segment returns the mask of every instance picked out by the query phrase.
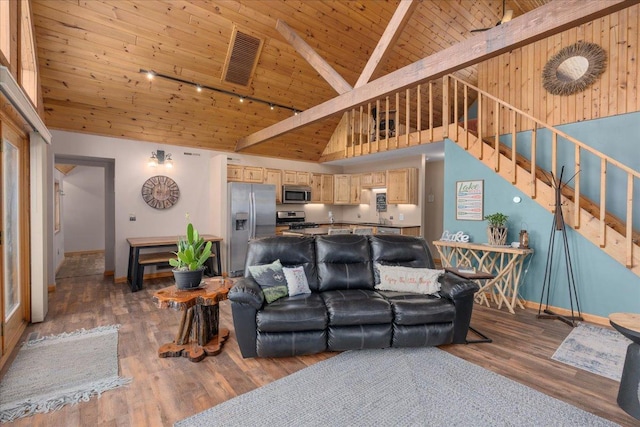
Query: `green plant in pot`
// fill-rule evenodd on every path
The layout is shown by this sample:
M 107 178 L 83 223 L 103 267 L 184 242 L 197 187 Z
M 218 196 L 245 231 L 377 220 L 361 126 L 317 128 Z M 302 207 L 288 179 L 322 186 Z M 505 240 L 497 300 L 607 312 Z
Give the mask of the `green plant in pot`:
M 177 245 L 176 258 L 168 261 L 173 268 L 173 272 L 176 285 L 179 289 L 192 289 L 200 286 L 205 268 L 205 263 L 211 255 L 211 242 L 205 242 L 190 222 L 187 226 L 187 232 L 185 237 L 179 238 Z
M 483 218 L 488 221 L 488 226 L 487 231 L 489 243 L 491 245 L 506 245 L 508 227 L 506 226 L 508 218 L 508 216 L 502 213 L 498 212 L 496 213 L 487 215 Z

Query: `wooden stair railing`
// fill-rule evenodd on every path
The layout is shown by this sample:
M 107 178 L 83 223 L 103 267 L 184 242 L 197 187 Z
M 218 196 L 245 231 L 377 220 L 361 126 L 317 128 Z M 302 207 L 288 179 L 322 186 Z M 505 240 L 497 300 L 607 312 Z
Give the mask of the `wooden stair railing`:
M 606 248 L 608 238 L 607 229 L 615 231 L 624 239 L 625 255 L 623 264 L 635 271 L 640 271 L 636 262 L 640 234 L 633 229 L 633 193 L 634 179 L 640 179 L 640 173 L 614 159 L 599 152 L 586 144 L 514 107 L 484 91 L 449 74 L 443 79 L 454 83 L 443 83 L 444 91 L 453 86 L 454 100 L 453 111 L 457 111 L 458 87 L 462 86 L 465 96 L 465 112 L 468 108 L 466 101 L 470 90 L 477 94 L 478 115 L 476 131 L 471 130 L 466 112 L 461 122 L 454 124 L 448 133 L 450 138 L 467 150 L 471 147 L 473 140 L 482 142 L 476 148 L 478 159 L 490 164 L 496 172 L 511 180 L 512 184 L 518 184 L 518 167 L 529 172 L 526 191 L 534 200 L 537 196 L 539 183 L 548 184 L 548 172 L 543 171 L 537 164 L 538 129 L 546 129 L 551 132 L 551 172 L 557 174 L 558 152 L 558 137 L 574 145 L 574 170 L 580 171 L 581 163 L 581 155 L 583 150 L 597 157 L 600 163 L 600 199 L 599 203 L 590 200 L 580 192 L 580 172 L 575 176 L 573 188 L 567 186 L 563 195 L 573 204 L 572 227 L 579 230 L 581 225 L 583 211 L 599 221 L 597 243 L 601 248 Z M 627 175 L 626 208 L 626 222 L 607 212 L 606 205 L 606 187 L 607 169 L 610 165 L 618 169 Z M 529 159 L 517 153 L 517 119 L 529 120 L 532 125 L 530 154 Z M 493 102 L 493 135 L 486 131 L 483 123 L 484 106 L 486 102 Z M 511 149 L 501 142 L 501 124 L 502 110 L 506 112 L 507 122 L 505 128 L 510 129 Z M 445 104 L 448 98 L 444 97 L 443 111 L 451 111 L 450 106 Z M 491 151 L 489 163 L 485 158 L 487 146 Z M 507 169 L 502 167 L 503 160 L 511 166 Z

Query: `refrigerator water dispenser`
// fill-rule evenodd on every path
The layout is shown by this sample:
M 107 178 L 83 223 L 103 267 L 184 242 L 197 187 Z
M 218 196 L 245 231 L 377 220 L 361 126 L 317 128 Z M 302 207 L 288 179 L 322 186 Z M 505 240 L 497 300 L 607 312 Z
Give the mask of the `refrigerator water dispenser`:
M 248 224 L 249 214 L 245 212 L 237 212 L 235 216 L 235 230 L 247 230 Z

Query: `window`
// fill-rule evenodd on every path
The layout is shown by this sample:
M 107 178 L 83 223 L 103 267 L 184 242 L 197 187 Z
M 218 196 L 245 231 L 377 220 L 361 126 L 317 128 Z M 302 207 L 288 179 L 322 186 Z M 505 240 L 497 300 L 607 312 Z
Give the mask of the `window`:
M 36 64 L 36 55 L 33 30 L 29 0 L 21 0 L 20 23 L 21 40 L 20 47 L 20 69 L 19 82 L 22 87 L 35 106 L 37 107 L 38 91 L 38 78 Z
M 54 185 L 54 201 L 55 199 L 54 208 L 54 232 L 56 233 L 60 231 L 61 213 L 61 191 L 60 184 L 57 180 Z

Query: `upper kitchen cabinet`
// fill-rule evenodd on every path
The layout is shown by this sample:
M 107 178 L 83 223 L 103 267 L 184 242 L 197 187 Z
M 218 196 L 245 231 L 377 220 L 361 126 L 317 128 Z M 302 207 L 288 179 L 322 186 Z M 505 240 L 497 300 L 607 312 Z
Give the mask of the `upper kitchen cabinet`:
M 387 182 L 386 171 L 379 171 L 375 172 L 367 173 L 361 175 L 361 181 L 360 183 L 362 188 L 381 188 L 385 187 Z
M 229 164 L 227 167 L 227 181 L 232 182 L 262 183 L 264 179 L 264 170 L 262 167 L 246 166 L 237 165 Z
M 334 175 L 334 204 L 351 204 L 351 175 L 345 174 Z
M 332 204 L 334 199 L 334 177 L 330 174 L 326 174 L 312 173 L 310 183 L 311 189 L 311 203 L 317 203 Z
M 309 172 L 295 171 L 287 170 L 283 170 L 283 184 L 288 185 L 303 185 L 307 186 L 311 185 L 311 177 Z
M 227 181 L 234 182 L 242 182 L 243 180 L 243 167 L 238 165 L 233 165 L 229 164 L 228 166 L 227 164 Z
M 386 179 L 387 183 L 387 204 L 417 204 L 418 200 L 418 170 L 415 168 L 401 168 L 403 169 L 388 170 Z
M 264 184 L 271 184 L 275 185 L 276 193 L 276 204 L 282 204 L 282 171 L 279 169 L 275 169 L 265 168 L 264 173 Z

